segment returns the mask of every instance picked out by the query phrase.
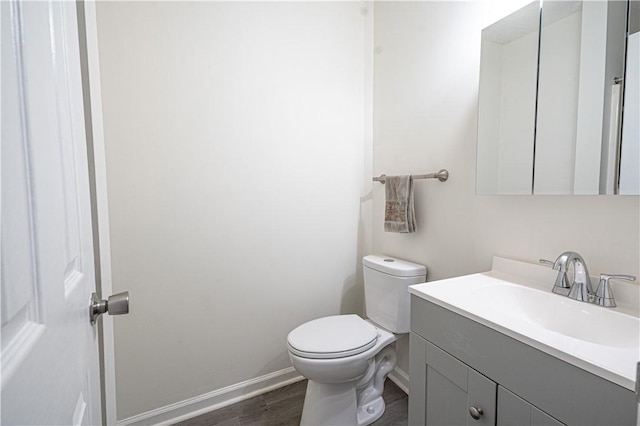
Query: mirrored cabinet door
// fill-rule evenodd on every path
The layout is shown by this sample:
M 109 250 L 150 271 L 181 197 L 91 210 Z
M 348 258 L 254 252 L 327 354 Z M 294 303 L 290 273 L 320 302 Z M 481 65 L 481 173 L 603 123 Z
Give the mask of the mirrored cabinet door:
M 602 0 L 583 1 L 565 0 L 534 1 L 483 30 L 478 113 L 477 194 L 640 194 L 640 169 L 638 89 L 638 1 Z M 627 67 L 625 79 L 625 54 Z
M 530 194 L 532 187 L 537 69 L 539 34 L 538 36 L 540 5 L 535 1 L 483 30 L 482 35 L 478 122 L 477 181 L 476 189 L 478 194 Z
M 594 194 L 598 193 L 599 164 L 604 80 L 604 56 L 604 41 L 607 37 L 592 37 L 596 40 L 582 40 L 590 35 L 589 22 L 585 22 L 583 33 L 583 17 L 595 22 L 595 16 L 589 18 L 582 1 L 550 1 L 546 0 L 542 9 L 539 61 L 539 77 L 534 165 L 534 194 L 573 194 L 577 171 L 576 160 L 578 148 L 595 141 L 597 145 L 597 155 L 591 167 L 596 178 L 592 188 Z M 606 32 L 606 13 L 603 13 L 604 26 Z M 585 72 L 581 73 L 583 63 Z M 581 141 L 576 140 L 579 133 Z M 607 3 L 593 2 L 600 5 Z M 599 27 L 602 22 L 596 22 Z
M 632 194 L 640 194 L 640 86 L 640 1 L 635 0 L 630 3 L 629 18 L 629 27 L 626 54 L 626 67 L 624 79 L 624 113 L 622 119 L 622 137 L 620 154 L 619 193 L 623 195 Z

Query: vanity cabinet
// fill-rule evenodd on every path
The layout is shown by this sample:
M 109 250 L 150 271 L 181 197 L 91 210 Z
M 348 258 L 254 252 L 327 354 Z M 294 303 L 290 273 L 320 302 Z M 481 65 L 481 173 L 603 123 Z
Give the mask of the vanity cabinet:
M 426 393 L 425 398 L 426 410 L 426 425 L 448 425 L 455 426 L 468 424 L 495 425 L 496 383 L 472 369 L 452 356 L 426 341 Z M 478 418 L 476 422 L 469 413 L 470 407 L 481 410 L 474 413 Z
M 498 386 L 497 402 L 498 400 L 497 410 L 497 425 L 502 426 L 530 426 L 539 425 L 558 426 L 563 424 L 549 415 L 508 390 L 502 386 Z
M 472 320 L 412 294 L 411 309 L 409 425 L 455 424 L 460 425 L 636 425 L 637 407 L 634 392 Z M 472 418 L 469 410 L 471 406 L 482 409 L 483 413 L 479 420 Z

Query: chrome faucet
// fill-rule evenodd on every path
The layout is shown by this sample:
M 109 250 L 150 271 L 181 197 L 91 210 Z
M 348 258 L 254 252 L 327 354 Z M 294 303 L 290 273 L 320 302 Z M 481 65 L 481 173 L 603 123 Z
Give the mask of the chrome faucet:
M 570 252 L 565 252 L 558 257 L 555 261 L 552 261 L 544 259 L 539 259 L 540 263 L 546 264 L 552 267 L 552 269 L 559 271 L 556 280 L 552 289 L 552 293 L 560 294 L 566 296 L 568 296 L 571 287 L 568 281 L 567 272 L 568 265 L 567 261 L 569 257 L 568 254 Z
M 559 256 L 555 261 L 540 259 L 540 263 L 547 264 L 559 272 L 554 285 L 552 292 L 566 296 L 572 299 L 596 304 L 607 307 L 615 307 L 616 305 L 609 282 L 609 278 L 635 281 L 636 277 L 628 275 L 623 275 L 601 274 L 600 282 L 596 291 L 593 290 L 589 273 L 585 262 L 581 255 L 575 252 L 570 251 L 566 251 Z M 570 266 L 573 266 L 573 279 L 569 285 L 568 270 Z
M 544 259 L 540 259 L 541 263 L 551 265 L 553 269 L 559 271 L 552 292 L 563 295 L 575 300 L 591 302 L 595 294 L 592 287 L 590 278 L 586 264 L 582 256 L 575 252 L 567 251 L 563 253 L 553 262 Z M 570 285 L 567 272 L 573 262 L 573 280 Z
M 595 294 L 591 284 L 591 280 L 589 274 L 586 264 L 582 256 L 575 252 L 566 252 L 562 255 L 568 255 L 567 264 L 573 262 L 574 271 L 574 275 L 570 290 L 567 296 L 572 299 L 580 301 L 591 302 Z

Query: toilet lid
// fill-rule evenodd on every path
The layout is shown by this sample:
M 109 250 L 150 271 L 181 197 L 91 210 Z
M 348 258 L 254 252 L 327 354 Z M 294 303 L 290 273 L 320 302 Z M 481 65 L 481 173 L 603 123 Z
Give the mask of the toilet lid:
M 375 345 L 378 335 L 377 329 L 372 325 L 356 315 L 338 315 L 316 319 L 301 325 L 289 333 L 287 341 L 290 351 L 295 355 L 306 358 L 325 359 L 339 358 L 358 354 L 367 350 Z

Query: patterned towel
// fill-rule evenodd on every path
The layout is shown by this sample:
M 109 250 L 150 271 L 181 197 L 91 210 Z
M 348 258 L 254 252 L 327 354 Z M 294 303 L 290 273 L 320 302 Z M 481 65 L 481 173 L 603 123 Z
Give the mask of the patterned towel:
M 402 176 L 385 176 L 385 193 L 386 197 L 384 230 L 388 232 L 411 233 L 416 231 L 416 227 L 414 207 L 413 182 L 412 176 L 408 175 Z

